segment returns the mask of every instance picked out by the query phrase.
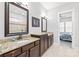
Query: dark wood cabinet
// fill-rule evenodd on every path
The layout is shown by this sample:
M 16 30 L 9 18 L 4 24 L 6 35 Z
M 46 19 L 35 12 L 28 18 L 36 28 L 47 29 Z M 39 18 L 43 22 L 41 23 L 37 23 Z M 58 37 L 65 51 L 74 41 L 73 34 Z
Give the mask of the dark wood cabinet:
M 45 41 L 43 37 L 41 37 L 40 44 L 40 56 L 44 54 L 43 53 L 45 52 Z
M 18 56 L 19 57 L 28 57 L 28 55 L 27 51 L 23 53 Z
M 22 47 L 22 52 L 24 52 L 29 49 L 33 47 L 34 47 L 34 41 L 33 43 L 26 45 Z
M 0 57 L 3 57 L 3 55 L 0 55 Z
M 54 41 L 53 40 L 53 35 L 54 34 L 48 36 L 48 48 L 52 45 Z
M 40 42 L 39 46 L 41 47 L 39 47 L 40 55 L 41 57 L 47 49 L 53 44 L 53 34 L 51 33 L 44 33 L 46 34 L 43 33 L 41 34 L 31 34 L 32 37 L 36 37 L 41 39 L 40 40 L 39 44 Z
M 39 45 L 36 46 L 30 49 L 30 57 L 39 57 Z
M 34 42 L 34 47 L 33 47 L 29 50 L 30 54 L 29 52 L 29 57 L 39 57 L 40 55 L 39 56 L 40 49 L 39 51 L 40 47 L 39 49 L 40 45 L 39 47 L 40 41 L 40 40 Z
M 20 54 L 21 54 L 21 48 L 19 48 L 17 49 L 4 54 L 4 57 L 14 57 Z
M 53 35 L 51 35 L 50 38 L 50 45 L 54 44 L 53 43 Z
M 38 45 L 39 45 L 40 41 L 41 40 L 39 40 L 35 42 L 35 46 Z
M 48 41 L 47 37 L 48 36 L 44 37 L 45 39 L 45 52 L 48 48 L 47 46 L 48 42 L 47 39 Z
M 43 55 L 44 51 L 45 52 L 47 48 L 47 38 L 48 34 L 43 34 L 39 35 L 35 34 L 31 34 L 32 37 L 35 37 L 40 38 L 40 45 L 39 43 L 40 47 L 40 56 Z

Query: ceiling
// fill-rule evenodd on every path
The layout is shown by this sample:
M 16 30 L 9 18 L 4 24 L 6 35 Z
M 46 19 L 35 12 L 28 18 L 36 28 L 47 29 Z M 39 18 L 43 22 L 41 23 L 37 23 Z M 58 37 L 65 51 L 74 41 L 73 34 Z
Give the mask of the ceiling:
M 52 8 L 53 8 L 63 5 L 69 3 L 67 2 L 41 2 L 42 5 L 48 10 Z

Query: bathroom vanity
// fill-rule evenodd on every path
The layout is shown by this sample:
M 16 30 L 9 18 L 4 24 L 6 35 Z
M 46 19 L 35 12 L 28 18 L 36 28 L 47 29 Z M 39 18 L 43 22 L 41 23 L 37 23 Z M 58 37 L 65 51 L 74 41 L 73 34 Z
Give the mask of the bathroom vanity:
M 33 37 L 40 38 L 40 56 L 42 56 L 45 51 L 53 44 L 53 33 L 48 32 L 44 32 L 42 33 L 35 33 L 30 35 Z
M 38 57 L 39 55 L 39 43 L 40 39 L 38 38 L 31 37 L 27 38 L 23 40 L 15 41 L 13 42 L 9 41 L 5 43 L 1 43 L 4 44 L 1 51 L 1 48 L 0 51 L 0 56 L 3 57 Z M 27 39 L 28 39 L 28 40 L 27 41 Z M 5 44 L 6 44 L 6 45 L 5 46 Z
M 41 28 L 43 29 L 41 33 L 31 33 L 29 36 L 25 34 L 28 34 L 29 30 L 28 25 L 29 21 L 28 23 L 29 17 L 29 10 L 15 3 L 11 2 L 6 2 L 5 5 L 5 36 L 2 40 L 0 37 L 0 57 L 38 57 L 43 55 L 46 51 L 53 43 L 53 33 L 49 32 L 47 32 L 47 20 L 44 18 L 43 17 L 42 23 L 46 25 L 45 28 L 43 28 L 44 26 Z M 18 35 L 18 39 L 16 39 L 17 37 Z M 12 37 L 14 36 L 15 38 Z M 44 22 L 46 23 L 43 23 Z M 26 36 L 23 36 L 24 35 Z
M 1 42 L 0 40 L 0 57 L 38 57 L 43 55 L 45 53 L 43 52 L 47 52 L 46 51 L 53 43 L 53 33 L 38 33 L 40 34 L 35 33 L 34 34 L 30 34 L 32 35 L 27 37 L 26 38 L 14 41 L 9 40 L 3 41 Z M 1 47 L 1 45 L 2 45 L 2 46 Z

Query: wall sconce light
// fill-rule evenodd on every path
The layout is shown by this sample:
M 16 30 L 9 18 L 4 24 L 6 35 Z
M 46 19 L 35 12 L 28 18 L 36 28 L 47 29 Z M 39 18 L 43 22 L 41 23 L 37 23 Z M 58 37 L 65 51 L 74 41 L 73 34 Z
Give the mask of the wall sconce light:
M 14 2 L 17 4 L 23 7 L 28 8 L 28 2 Z

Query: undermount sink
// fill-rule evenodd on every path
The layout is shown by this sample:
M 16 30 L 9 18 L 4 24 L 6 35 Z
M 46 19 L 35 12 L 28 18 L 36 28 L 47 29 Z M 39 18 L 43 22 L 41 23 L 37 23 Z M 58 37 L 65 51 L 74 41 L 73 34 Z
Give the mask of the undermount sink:
M 1 46 L 0 48 L 0 52 L 3 50 L 7 49 L 9 47 L 5 47 Z
M 11 42 L 13 42 L 20 43 L 29 41 L 30 40 L 25 38 L 19 39 L 17 40 L 14 36 L 11 40 Z
M 0 43 L 0 52 L 1 52 L 6 49 L 7 49 L 12 46 L 14 46 L 14 44 L 27 43 L 31 41 L 28 39 L 23 39 L 21 40 L 13 40 L 6 42 L 4 42 Z
M 8 49 L 8 45 L 9 46 L 12 44 L 9 42 L 4 43 L 0 44 L 0 52 L 6 49 Z
M 20 43 L 29 42 L 29 40 L 20 40 L 16 41 L 16 43 Z

